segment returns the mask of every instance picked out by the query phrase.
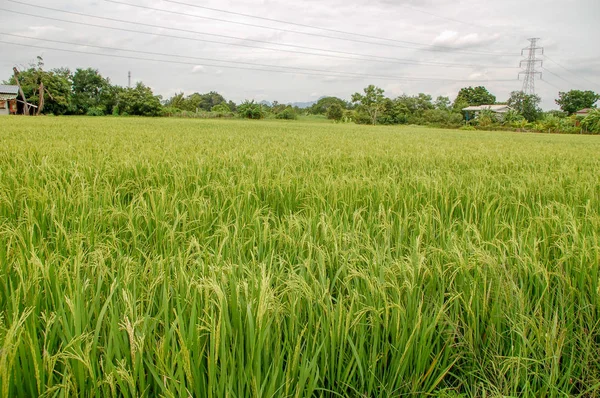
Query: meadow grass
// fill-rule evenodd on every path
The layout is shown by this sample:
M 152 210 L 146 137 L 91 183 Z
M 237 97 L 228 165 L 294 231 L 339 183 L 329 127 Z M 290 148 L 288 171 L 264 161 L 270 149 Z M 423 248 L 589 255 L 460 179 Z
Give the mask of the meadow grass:
M 291 397 L 496 396 L 600 396 L 600 140 L 596 137 L 302 123 L 118 118 L 1 118 L 0 125 L 0 391 L 3 396 Z

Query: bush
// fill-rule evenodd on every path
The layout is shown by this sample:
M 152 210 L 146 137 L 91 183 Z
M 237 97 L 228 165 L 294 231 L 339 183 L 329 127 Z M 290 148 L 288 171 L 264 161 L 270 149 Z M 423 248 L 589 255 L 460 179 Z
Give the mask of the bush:
M 293 108 L 288 106 L 282 111 L 275 115 L 277 119 L 290 120 L 296 120 L 298 117 L 296 113 L 293 109 Z
M 600 110 L 596 109 L 590 112 L 581 122 L 581 127 L 587 132 L 592 133 L 596 133 L 594 134 L 600 133 Z
M 458 127 L 462 125 L 463 119 L 462 114 L 436 109 L 426 110 L 423 114 L 422 120 L 423 120 L 425 124 L 440 126 L 445 127 Z
M 238 115 L 243 118 L 252 119 L 262 119 L 264 116 L 261 106 L 253 101 L 249 101 L 245 100 L 238 108 Z
M 338 103 L 332 103 L 327 110 L 326 115 L 328 119 L 336 121 L 341 121 L 344 115 L 344 110 L 340 104 Z
M 99 107 L 92 107 L 88 109 L 86 113 L 87 116 L 104 116 L 105 114 L 103 109 Z

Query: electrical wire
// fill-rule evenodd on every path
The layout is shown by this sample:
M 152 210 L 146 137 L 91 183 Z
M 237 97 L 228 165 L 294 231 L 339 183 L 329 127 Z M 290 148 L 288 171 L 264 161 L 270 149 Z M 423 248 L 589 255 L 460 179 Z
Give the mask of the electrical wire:
M 320 30 L 368 38 L 389 41 L 395 41 L 397 40 L 377 36 L 369 35 L 346 31 L 328 28 L 294 22 L 271 18 L 242 13 L 233 11 L 210 7 L 173 0 L 163 0 L 164 2 L 181 5 L 202 9 L 223 13 L 261 20 L 273 22 Z M 428 13 L 441 18 L 451 20 L 456 22 L 465 23 L 464 22 L 443 17 Z M 414 9 L 417 11 L 427 13 L 418 9 Z M 483 27 L 478 25 L 472 24 L 474 26 Z M 402 6 L 412 8 L 403 4 Z
M 600 84 L 594 82 L 586 78 L 580 74 L 578 74 L 567 68 L 563 66 L 546 55 L 544 55 L 545 59 L 549 60 L 550 61 L 566 71 L 586 81 L 587 82 L 592 84 L 598 87 L 600 87 Z
M 252 66 L 276 68 L 289 69 L 302 71 L 319 72 L 332 73 L 357 77 L 389 78 L 395 80 L 411 80 L 420 81 L 424 80 L 429 81 L 448 81 L 443 79 L 424 77 L 418 77 L 375 75 L 361 74 L 352 72 L 338 71 L 332 71 L 321 69 L 307 68 L 288 66 L 273 65 L 221 59 L 200 57 L 196 57 L 185 55 L 172 54 L 119 48 L 93 45 L 91 44 L 77 43 L 65 41 L 39 38 L 8 33 L 0 32 L 0 35 L 22 38 L 31 40 L 35 40 L 76 46 L 91 47 L 106 50 L 128 52 L 148 55 L 152 55 L 190 59 L 204 61 L 240 64 Z
M 168 10 L 152 7 L 134 4 L 113 0 L 103 0 L 106 2 L 155 11 L 177 15 L 204 19 L 240 25 L 280 31 L 297 34 L 331 39 L 352 42 L 390 47 L 406 48 L 424 51 L 459 52 L 470 54 L 502 56 L 517 56 L 513 54 L 463 50 L 445 46 L 414 42 L 366 35 L 367 37 L 385 41 L 409 44 L 415 46 L 424 46 L 429 48 L 412 47 L 402 46 L 395 44 L 388 44 L 333 36 L 287 29 L 228 20 Z M 330 30 L 327 29 L 305 25 L 314 29 Z M 15 0 L 8 0 L 20 4 L 28 4 Z M 348 32 L 336 31 L 340 33 L 348 34 Z M 189 6 L 195 7 L 195 5 L 184 3 Z
M 98 53 L 49 47 L 17 43 L 0 40 L 0 43 L 24 47 L 81 54 L 110 57 L 155 62 L 184 65 L 199 66 L 207 66 L 211 67 L 222 68 L 279 73 L 298 74 L 303 75 L 329 77 L 364 77 L 373 79 L 388 80 L 425 81 L 454 82 L 482 82 L 505 81 L 513 81 L 511 80 L 481 80 L 475 79 L 465 80 L 439 79 L 420 77 L 403 77 L 381 76 L 363 74 L 341 75 L 336 72 L 325 74 L 283 70 L 279 70 L 287 67 L 275 66 L 271 66 L 278 69 L 251 68 L 238 66 L 209 64 L 205 63 L 199 65 L 196 63 L 168 60 L 154 59 L 135 57 L 122 55 Z M 131 51 L 129 50 L 115 49 L 119 51 Z M 168 53 L 163 56 L 171 56 Z M 229 61 L 219 61 L 222 62 L 231 62 Z M 253 64 L 258 66 L 260 64 Z
M 553 72 L 544 67 L 541 67 L 541 69 L 558 78 L 572 85 L 578 86 L 582 87 L 582 86 L 564 78 Z
M 59 10 L 60 12 L 110 21 L 137 25 L 154 28 L 179 31 L 190 33 L 220 37 L 238 40 L 269 44 L 279 46 L 295 48 L 301 48 L 332 53 L 328 54 L 314 53 L 302 51 L 258 46 L 254 46 L 246 44 L 226 42 L 172 35 L 160 33 L 147 32 L 136 30 L 68 20 L 0 8 L 0 10 L 12 13 L 49 20 L 79 25 L 134 33 L 155 36 L 225 45 L 290 53 L 342 59 L 370 61 L 374 62 L 400 64 L 435 66 L 463 68 L 491 68 L 494 66 L 476 65 L 465 65 L 459 64 L 424 62 L 405 60 L 401 59 L 364 54 L 322 49 L 288 44 L 276 43 L 261 40 L 247 39 L 231 36 L 167 27 L 156 25 L 120 20 L 112 18 L 101 17 Z M 336 55 L 331 54 L 344 54 L 351 55 L 351 57 Z M 507 68 L 513 69 L 513 67 L 493 67 L 496 68 Z M 365 57 L 361 59 L 355 57 Z

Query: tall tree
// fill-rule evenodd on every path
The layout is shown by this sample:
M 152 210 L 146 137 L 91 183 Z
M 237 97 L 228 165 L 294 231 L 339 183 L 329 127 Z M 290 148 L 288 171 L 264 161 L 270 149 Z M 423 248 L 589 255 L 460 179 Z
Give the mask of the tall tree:
M 587 108 L 594 108 L 596 102 L 600 100 L 600 95 L 592 91 L 571 90 L 567 92 L 559 92 L 559 99 L 554 100 L 558 106 L 559 105 L 562 110 L 570 115 L 580 110 Z
M 496 97 L 492 94 L 483 86 L 479 86 L 477 87 L 470 87 L 462 88 L 459 92 L 457 97 L 455 100 L 455 104 L 468 104 L 468 106 L 491 105 L 496 103 Z
M 60 115 L 67 113 L 70 107 L 71 87 L 71 74 L 69 70 L 65 68 L 61 68 L 45 71 L 43 59 L 39 56 L 36 64 L 31 64 L 27 70 L 19 72 L 19 80 L 22 88 L 28 102 L 35 105 L 44 104 L 43 113 L 50 113 Z M 14 76 L 9 80 L 9 84 L 16 84 Z M 40 86 L 43 85 L 43 89 L 40 94 Z
M 138 83 L 135 88 L 127 88 L 122 90 L 118 95 L 118 108 L 121 114 L 135 115 L 140 116 L 157 116 L 161 115 L 162 109 L 161 101 L 161 96 L 155 96 L 150 88 L 146 86 L 142 83 Z
M 105 78 L 96 70 L 91 68 L 85 69 L 77 69 L 73 75 L 72 82 L 72 109 L 75 114 L 85 114 L 89 112 L 93 109 L 96 112 L 102 112 L 99 114 L 108 114 L 112 113 L 113 108 L 116 103 L 116 93 L 112 88 L 109 80 Z
M 436 109 L 445 111 L 450 109 L 450 107 L 451 101 L 449 97 L 443 96 L 438 96 L 434 103 L 435 110 Z
M 352 102 L 360 104 L 361 109 L 365 111 L 368 115 L 373 125 L 377 124 L 377 118 L 383 109 L 385 104 L 384 90 L 380 88 L 373 85 L 370 85 L 364 89 L 364 94 L 356 93 L 352 95 Z
M 327 114 L 329 108 L 335 104 L 339 105 L 343 109 L 347 109 L 347 103 L 341 99 L 336 97 L 322 97 L 314 104 L 309 108 L 309 113 L 317 115 L 322 115 Z
M 541 101 L 540 96 L 527 94 L 522 91 L 515 91 L 511 93 L 508 103 L 506 104 L 519 114 L 525 118 L 528 122 L 532 122 L 537 120 L 542 116 L 542 111 L 539 105 Z

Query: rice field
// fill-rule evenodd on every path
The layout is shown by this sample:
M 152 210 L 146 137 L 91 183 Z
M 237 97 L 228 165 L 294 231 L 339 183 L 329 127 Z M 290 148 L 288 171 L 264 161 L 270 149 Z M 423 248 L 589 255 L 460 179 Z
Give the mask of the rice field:
M 600 396 L 600 138 L 593 136 L 570 136 L 301 123 L 118 118 L 5 118 L 0 119 L 0 389 L 4 397 L 389 397 L 412 396 L 469 397 L 520 396 L 529 397 Z

